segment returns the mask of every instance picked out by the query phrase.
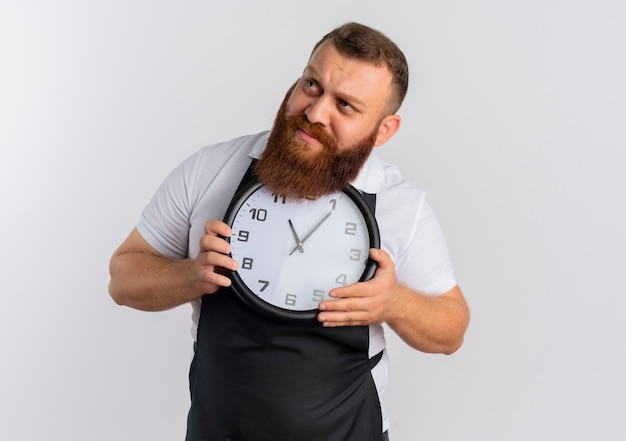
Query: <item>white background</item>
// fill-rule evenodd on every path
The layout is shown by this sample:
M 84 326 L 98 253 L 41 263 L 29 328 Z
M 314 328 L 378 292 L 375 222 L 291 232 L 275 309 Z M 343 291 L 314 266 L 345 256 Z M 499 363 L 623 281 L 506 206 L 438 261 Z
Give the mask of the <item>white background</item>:
M 427 190 L 449 240 L 459 280 L 471 306 L 472 321 L 464 347 L 452 357 L 416 353 L 389 333 L 392 373 L 386 400 L 392 415 L 391 440 L 623 440 L 626 313 L 624 256 L 626 116 L 626 3 L 618 0 L 438 1 L 405 0 L 217 2 L 194 0 L 57 1 L 1 0 L 0 13 L 0 187 L 1 197 L 0 440 L 37 440 L 183 440 L 188 402 L 187 372 L 191 354 L 189 307 L 161 313 L 144 313 L 114 305 L 107 292 L 109 256 L 130 231 L 157 185 L 176 164 L 204 145 L 269 128 L 286 88 L 299 76 L 313 44 L 329 29 L 353 19 L 384 31 L 404 49 L 413 70 L 400 133 L 377 152 L 397 164 L 411 182 Z

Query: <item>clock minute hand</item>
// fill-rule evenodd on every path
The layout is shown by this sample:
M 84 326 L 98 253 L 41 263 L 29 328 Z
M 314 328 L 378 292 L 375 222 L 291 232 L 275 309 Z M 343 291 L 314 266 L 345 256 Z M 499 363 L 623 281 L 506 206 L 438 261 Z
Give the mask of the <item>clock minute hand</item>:
M 291 255 L 297 249 L 301 250 L 300 251 L 300 252 L 304 252 L 303 245 L 303 241 L 301 241 L 299 237 L 291 220 L 290 218 L 288 221 L 292 232 L 294 237 L 296 241 L 296 247 L 288 254 Z
M 332 211 L 331 211 L 323 217 L 308 234 L 304 237 L 300 243 L 300 247 L 307 240 L 311 237 L 311 236 L 322 224 L 325 221 L 329 218 L 332 213 Z M 298 248 L 298 244 L 292 251 L 290 254 L 292 254 Z

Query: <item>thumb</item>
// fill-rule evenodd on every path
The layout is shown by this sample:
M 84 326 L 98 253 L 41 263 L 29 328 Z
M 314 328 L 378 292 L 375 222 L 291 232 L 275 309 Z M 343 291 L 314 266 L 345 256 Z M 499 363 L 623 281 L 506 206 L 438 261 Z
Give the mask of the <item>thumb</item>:
M 393 263 L 388 253 L 381 249 L 373 248 L 370 251 L 370 258 L 375 261 L 378 265 L 378 270 L 385 270 L 393 267 Z

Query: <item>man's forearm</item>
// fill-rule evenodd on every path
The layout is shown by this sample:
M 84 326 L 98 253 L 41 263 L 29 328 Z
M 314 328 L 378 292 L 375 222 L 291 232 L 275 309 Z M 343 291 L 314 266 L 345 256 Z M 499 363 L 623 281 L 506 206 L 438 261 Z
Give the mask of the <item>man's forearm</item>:
M 129 251 L 114 255 L 110 263 L 110 270 L 111 280 L 109 286 L 109 292 L 114 301 L 119 304 L 146 311 L 160 311 L 170 309 L 200 297 L 202 293 L 198 291 L 193 273 L 193 261 L 189 259 L 175 260 L 148 253 L 135 251 Z
M 398 293 L 399 301 L 395 308 L 395 314 L 387 323 L 407 344 L 423 352 L 434 353 L 452 354 L 462 345 L 465 332 L 469 322 L 469 311 L 458 287 L 456 287 L 441 296 L 428 296 L 417 293 L 406 286 L 400 286 Z

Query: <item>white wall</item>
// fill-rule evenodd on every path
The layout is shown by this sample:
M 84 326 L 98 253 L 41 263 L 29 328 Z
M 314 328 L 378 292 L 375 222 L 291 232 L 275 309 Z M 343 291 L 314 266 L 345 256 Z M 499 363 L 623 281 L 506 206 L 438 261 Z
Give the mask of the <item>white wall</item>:
M 625 222 L 626 74 L 626 3 L 619 1 L 366 1 L 268 2 L 4 0 L 0 1 L 0 189 L 1 195 L 0 440 L 183 440 L 188 400 L 186 375 L 191 355 L 189 307 L 161 313 L 143 313 L 114 305 L 107 294 L 108 258 L 132 227 L 158 183 L 172 167 L 201 146 L 267 128 L 287 87 L 299 74 L 315 41 L 331 28 L 348 20 L 362 21 L 387 33 L 404 49 L 412 69 L 412 84 L 404 107 L 402 131 L 378 153 L 399 164 L 408 179 L 427 190 L 447 234 L 460 281 L 474 313 L 465 346 L 451 358 L 412 352 L 391 333 L 392 379 L 386 399 L 392 414 L 391 440 L 619 440 L 626 435 L 621 419 L 625 392 Z

